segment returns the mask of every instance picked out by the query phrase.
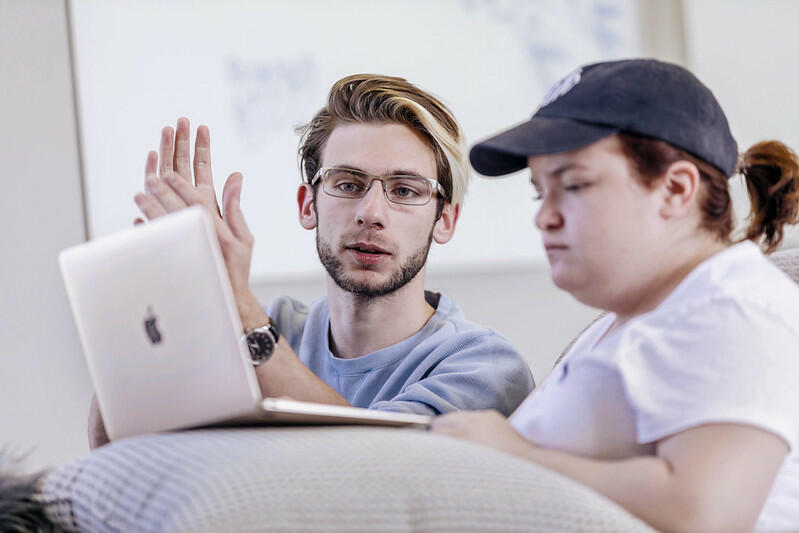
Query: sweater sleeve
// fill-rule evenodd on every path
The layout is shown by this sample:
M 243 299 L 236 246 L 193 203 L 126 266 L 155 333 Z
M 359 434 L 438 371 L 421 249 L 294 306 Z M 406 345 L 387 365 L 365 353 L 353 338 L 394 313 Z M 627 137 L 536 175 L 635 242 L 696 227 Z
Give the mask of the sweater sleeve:
M 460 410 L 496 409 L 506 416 L 510 415 L 534 388 L 534 382 L 529 367 L 521 356 L 506 339 L 492 331 L 485 330 L 468 335 L 451 335 L 437 346 L 428 356 L 427 361 L 435 360 L 433 365 L 419 365 L 424 373 L 413 380 L 391 400 L 376 402 L 369 407 L 377 409 L 435 415 Z

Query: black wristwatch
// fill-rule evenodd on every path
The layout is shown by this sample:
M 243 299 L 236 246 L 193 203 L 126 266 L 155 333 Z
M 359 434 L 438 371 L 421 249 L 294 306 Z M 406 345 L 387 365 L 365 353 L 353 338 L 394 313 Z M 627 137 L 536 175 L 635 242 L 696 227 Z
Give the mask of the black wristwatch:
M 244 334 L 250 353 L 253 365 L 257 366 L 267 361 L 273 353 L 280 335 L 276 323 L 269 317 L 267 324 L 259 327 L 245 329 Z

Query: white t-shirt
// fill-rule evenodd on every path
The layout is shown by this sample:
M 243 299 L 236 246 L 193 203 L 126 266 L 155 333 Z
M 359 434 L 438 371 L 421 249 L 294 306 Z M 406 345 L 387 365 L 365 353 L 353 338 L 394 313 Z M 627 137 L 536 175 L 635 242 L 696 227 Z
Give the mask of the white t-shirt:
M 510 419 L 512 426 L 536 445 L 599 459 L 619 459 L 654 454 L 655 441 L 701 424 L 725 422 L 752 425 L 784 438 L 791 450 L 783 465 L 758 520 L 757 530 L 799 530 L 799 326 L 799 287 L 764 257 L 755 245 L 747 241 L 724 250 L 696 267 L 656 309 L 632 319 L 602 339 L 616 316 L 610 313 L 585 331 L 545 381 L 522 404 Z M 751 457 L 741 456 L 740 461 L 752 461 Z

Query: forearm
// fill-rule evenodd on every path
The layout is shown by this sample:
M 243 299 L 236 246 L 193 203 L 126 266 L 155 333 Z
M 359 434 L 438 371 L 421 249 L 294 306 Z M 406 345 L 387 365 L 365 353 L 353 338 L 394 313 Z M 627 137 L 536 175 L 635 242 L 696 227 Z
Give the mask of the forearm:
M 256 374 L 263 397 L 277 397 L 286 396 L 299 400 L 340 405 L 350 405 L 337 391 L 330 387 L 305 366 L 291 347 L 285 338 L 281 337 L 275 347 L 275 351 L 268 361 L 256 367 Z M 252 293 L 236 297 L 243 328 L 249 328 L 260 326 L 266 323 L 269 318 Z
M 433 421 L 433 431 L 472 441 L 541 465 L 575 480 L 612 500 L 660 531 L 724 531 L 751 530 L 781 461 L 786 452 L 784 443 L 778 442 L 783 448 L 772 453 L 775 457 L 771 470 L 764 468 L 766 474 L 754 476 L 736 460 L 742 442 L 750 442 L 751 453 L 769 454 L 769 449 L 743 431 L 720 436 L 718 430 L 698 428 L 658 441 L 658 456 L 637 456 L 626 459 L 608 460 L 595 459 L 536 446 L 516 431 L 500 413 L 490 410 L 452 413 L 438 417 Z M 742 480 L 748 481 L 755 490 L 743 496 L 740 489 Z
M 694 492 L 686 489 L 685 484 L 680 484 L 670 465 L 662 458 L 655 456 L 641 456 L 623 460 L 602 461 L 532 446 L 528 446 L 513 453 L 573 479 L 614 501 L 658 530 L 663 531 L 716 531 L 718 525 L 708 515 L 706 506 L 700 497 L 691 496 Z M 728 525 L 723 527 L 729 532 Z
M 276 347 L 275 352 L 267 362 L 256 367 L 256 374 L 263 397 L 276 397 L 287 396 L 298 400 L 339 405 L 350 405 L 339 393 L 329 386 L 305 366 L 288 344 L 285 339 L 281 338 Z

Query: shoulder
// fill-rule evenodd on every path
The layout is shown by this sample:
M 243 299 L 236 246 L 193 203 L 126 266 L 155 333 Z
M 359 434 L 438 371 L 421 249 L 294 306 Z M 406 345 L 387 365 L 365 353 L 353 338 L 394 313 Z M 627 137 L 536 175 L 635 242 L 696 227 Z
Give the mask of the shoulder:
M 448 336 L 455 336 L 462 338 L 489 340 L 495 338 L 507 342 L 503 336 L 491 328 L 476 323 L 466 318 L 461 308 L 451 299 L 443 293 L 434 293 L 426 292 L 426 300 L 431 303 L 430 295 L 437 297 L 436 311 L 430 319 L 428 325 L 433 332 L 439 332 Z
M 741 375 L 752 372 L 764 365 L 792 367 L 796 364 L 796 356 L 799 352 L 799 332 L 797 328 L 799 313 L 787 313 L 756 299 L 719 293 L 710 298 L 699 300 L 683 307 L 671 314 L 646 316 L 631 323 L 627 331 L 621 332 L 620 350 L 616 356 L 639 365 L 652 365 L 654 371 L 682 368 L 681 373 L 701 372 L 709 368 L 726 375 Z
M 640 329 L 647 330 L 652 326 L 660 327 L 671 333 L 691 327 L 702 328 L 705 332 L 716 331 L 732 339 L 750 338 L 755 340 L 760 333 L 775 333 L 779 331 L 799 339 L 799 287 L 761 253 L 753 243 L 746 242 L 735 245 L 700 265 L 692 272 L 686 278 L 658 308 L 637 320 Z
M 776 311 L 790 313 L 799 312 L 799 286 L 773 261 L 766 257 L 755 244 L 747 241 L 733 246 L 696 268 L 696 274 L 688 285 L 697 293 L 701 292 L 701 287 L 706 286 L 709 294 L 750 302 L 756 306 L 772 308 Z
M 313 327 L 313 323 L 320 322 L 327 317 L 327 298 L 321 298 L 315 301 L 309 306 L 289 296 L 280 296 L 271 302 L 266 313 L 276 322 L 282 336 L 286 338 L 296 352 L 306 327 Z
M 701 284 L 702 279 L 688 287 L 694 289 L 695 295 L 685 295 L 678 301 L 672 301 L 630 322 L 629 327 L 620 332 L 621 342 L 617 356 L 623 359 L 634 359 L 636 364 L 651 365 L 660 370 L 683 368 L 680 372 L 702 371 L 706 365 L 727 375 L 740 375 L 760 369 L 764 365 L 791 367 L 796 365 L 796 356 L 799 352 L 799 288 L 761 282 L 756 274 L 748 284 L 737 279 L 726 285 Z
M 283 295 L 278 297 L 271 302 L 267 309 L 267 314 L 276 322 L 281 330 L 291 328 L 299 322 L 304 323 L 309 314 L 309 307 L 305 304 L 291 297 Z
M 468 361 L 475 365 L 484 367 L 498 374 L 505 372 L 521 372 L 529 374 L 529 368 L 525 360 L 508 339 L 494 329 L 467 320 L 459 306 L 445 295 L 441 294 L 436 311 L 426 327 L 427 333 L 424 340 L 416 348 L 423 348 L 422 344 L 426 345 L 432 357 L 440 361 L 438 365 L 440 370 L 454 364 L 459 365 Z
M 616 349 L 610 358 L 622 376 L 628 398 L 634 406 L 639 419 L 639 437 L 649 441 L 688 427 L 714 421 L 738 422 L 768 428 L 793 444 L 799 433 L 792 406 L 799 402 L 799 390 L 794 386 L 799 380 L 799 290 L 762 256 L 745 254 L 734 261 L 714 265 L 679 287 L 682 293 L 657 309 L 632 321 L 620 333 Z

